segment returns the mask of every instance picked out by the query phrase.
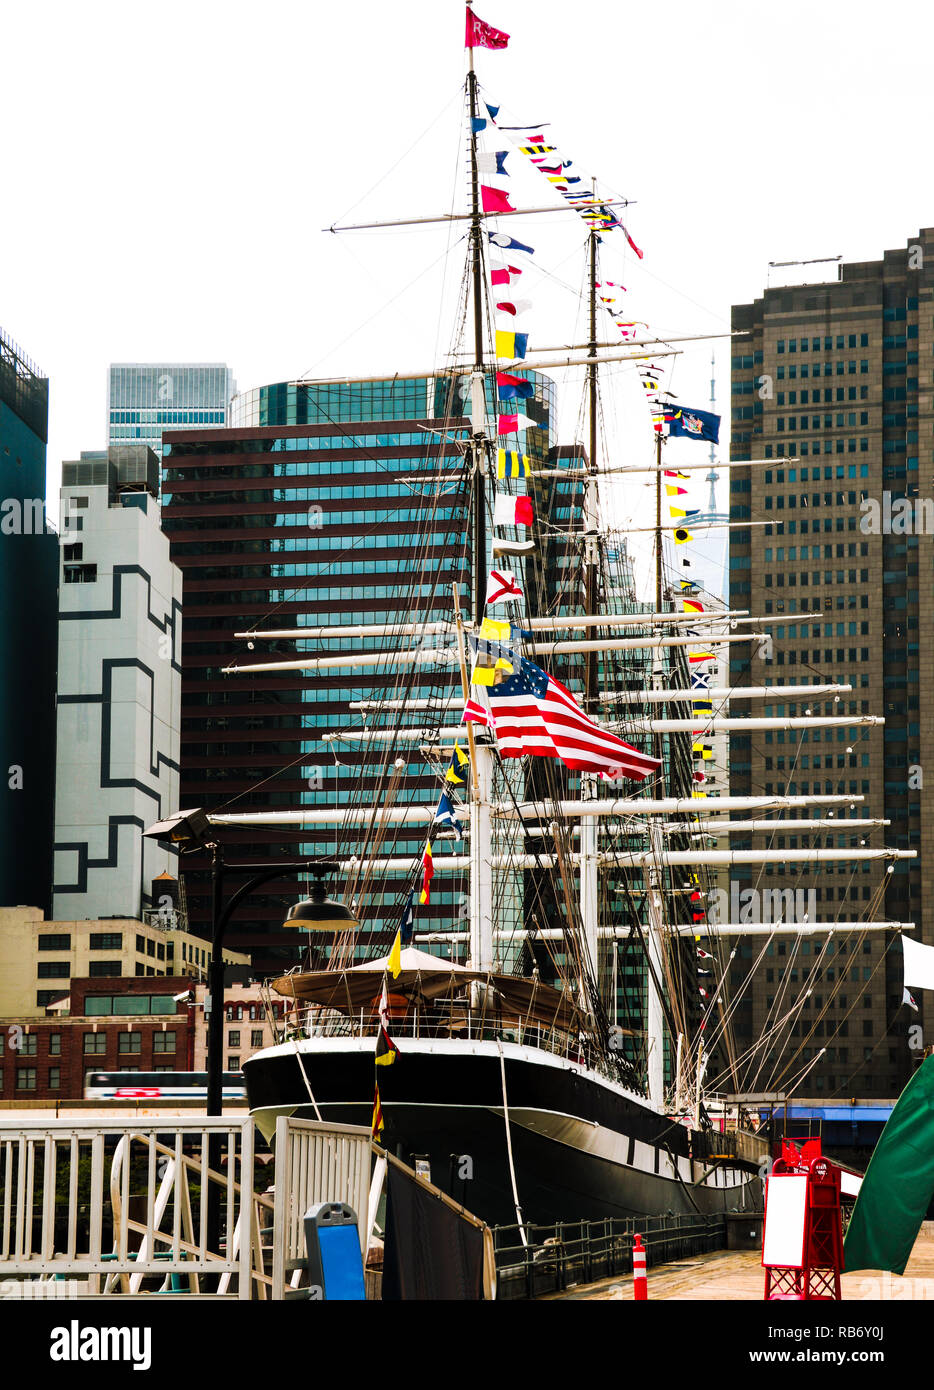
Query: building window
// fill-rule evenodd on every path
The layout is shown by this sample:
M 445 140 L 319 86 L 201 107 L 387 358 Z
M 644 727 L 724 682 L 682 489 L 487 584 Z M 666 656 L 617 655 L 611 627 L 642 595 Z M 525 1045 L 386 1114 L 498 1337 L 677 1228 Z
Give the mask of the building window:
M 83 543 L 64 544 L 63 551 L 63 556 L 65 561 L 81 561 L 83 558 Z
M 61 1081 L 61 1069 L 57 1066 L 48 1068 L 48 1089 L 53 1090 L 60 1089 Z
M 20 1040 L 20 1044 L 17 1050 L 20 1056 L 33 1056 L 37 1055 L 38 1035 L 34 1033 L 25 1033 Z
M 71 951 L 71 938 L 70 934 L 41 934 L 38 938 L 38 951 Z
M 230 1030 L 228 1034 L 228 1046 L 235 1047 L 240 1047 L 240 1030 Z
M 235 1056 L 229 1055 L 227 1061 L 227 1070 L 230 1072 L 237 1072 L 240 1068 L 240 1060 L 239 1056 Z
M 96 582 L 97 578 L 97 564 L 68 565 L 64 564 L 64 582 L 68 584 Z
M 88 968 L 88 973 L 89 977 L 105 977 L 120 976 L 122 972 L 121 964 L 120 960 L 109 960 L 105 961 L 90 962 Z
M 37 976 L 41 979 L 70 979 L 70 963 L 66 961 L 39 961 L 37 967 Z
M 138 953 L 145 954 L 145 938 L 141 935 L 136 934 L 136 949 Z
M 158 1054 L 175 1053 L 176 1049 L 176 1034 L 174 1030 L 159 1031 L 153 1035 L 153 1053 Z
M 37 1084 L 37 1069 L 34 1067 L 19 1067 L 16 1071 L 16 1089 L 21 1091 L 26 1090 L 35 1091 Z
M 48 1035 L 48 1047 L 49 1055 L 61 1055 L 61 1045 L 62 1035 L 59 1033 L 53 1033 Z
M 85 1032 L 84 1037 L 83 1050 L 85 1054 L 90 1054 L 103 1055 L 106 1051 L 106 1045 L 107 1041 L 106 1034 L 102 1032 Z
M 62 998 L 62 990 L 60 988 L 56 990 L 38 990 L 36 996 L 36 1003 L 37 1007 L 44 1008 Z
M 118 1053 L 132 1053 L 139 1054 L 141 1051 L 141 1042 L 142 1034 L 138 1031 L 120 1032 L 118 1035 Z
M 262 1030 L 251 1030 L 251 1045 L 254 1049 L 262 1047 L 263 1043 L 263 1034 Z
M 122 933 L 91 933 L 89 940 L 89 950 L 115 949 L 122 950 L 123 944 Z
M 154 958 L 156 953 L 155 948 L 155 941 L 151 939 L 146 942 L 146 952 L 149 957 Z

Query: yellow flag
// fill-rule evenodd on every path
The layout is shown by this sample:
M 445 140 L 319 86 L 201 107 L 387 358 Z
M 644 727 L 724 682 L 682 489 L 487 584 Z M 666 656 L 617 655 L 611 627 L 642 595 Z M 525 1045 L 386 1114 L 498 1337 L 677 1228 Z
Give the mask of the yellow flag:
M 446 773 L 445 780 L 450 783 L 461 786 L 466 780 L 466 773 L 462 770 L 466 768 L 469 762 L 468 756 L 464 753 L 459 744 L 455 743 L 454 751 L 452 756 L 451 763 Z
M 693 540 L 693 536 L 684 527 L 679 527 L 674 532 L 674 538 L 676 543 L 681 544 Z
M 504 621 L 499 621 L 485 616 L 481 624 L 479 635 L 480 639 L 490 639 L 498 641 L 509 641 L 511 634 L 511 623 Z
M 394 978 L 398 977 L 401 972 L 401 927 L 397 931 L 388 959 L 389 969 Z
M 494 667 L 476 666 L 471 674 L 471 683 L 483 686 L 491 686 L 495 684 L 495 672 Z

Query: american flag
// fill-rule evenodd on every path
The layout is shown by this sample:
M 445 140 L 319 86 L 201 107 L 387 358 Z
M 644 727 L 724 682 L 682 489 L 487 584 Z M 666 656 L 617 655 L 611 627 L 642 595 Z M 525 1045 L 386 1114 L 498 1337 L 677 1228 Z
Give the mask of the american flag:
M 516 672 L 504 681 L 491 687 L 488 692 L 499 750 L 503 757 L 538 756 L 559 758 L 572 769 L 641 780 L 661 767 L 659 760 L 647 756 L 589 719 L 566 688 L 529 660 L 522 659 Z

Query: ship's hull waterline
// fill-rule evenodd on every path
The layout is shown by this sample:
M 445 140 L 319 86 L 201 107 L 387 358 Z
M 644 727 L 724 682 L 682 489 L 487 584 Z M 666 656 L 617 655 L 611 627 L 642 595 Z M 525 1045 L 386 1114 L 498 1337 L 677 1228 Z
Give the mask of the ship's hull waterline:
M 516 1186 L 523 1220 L 541 1225 L 574 1220 L 761 1210 L 763 1186 L 757 1174 L 690 1157 L 688 1129 L 651 1108 L 645 1100 L 573 1062 L 533 1048 L 509 1043 L 398 1039 L 400 1055 L 392 1066 L 378 1068 L 386 1147 L 405 1160 L 428 1159 L 433 1182 L 491 1225 L 517 1221 L 506 1139 L 503 1072 Z M 285 1044 L 254 1055 L 244 1065 L 250 1108 L 262 1133 L 271 1138 L 278 1115 L 370 1126 L 374 1070 L 373 1040 L 323 1037 Z

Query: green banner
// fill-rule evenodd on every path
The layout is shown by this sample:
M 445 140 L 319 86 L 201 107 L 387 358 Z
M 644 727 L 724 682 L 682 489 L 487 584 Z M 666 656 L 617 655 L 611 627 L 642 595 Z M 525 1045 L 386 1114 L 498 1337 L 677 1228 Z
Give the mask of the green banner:
M 874 1268 L 902 1275 L 934 1193 L 934 1054 L 925 1059 L 903 1091 L 877 1143 L 858 1194 L 844 1243 L 844 1272 Z

